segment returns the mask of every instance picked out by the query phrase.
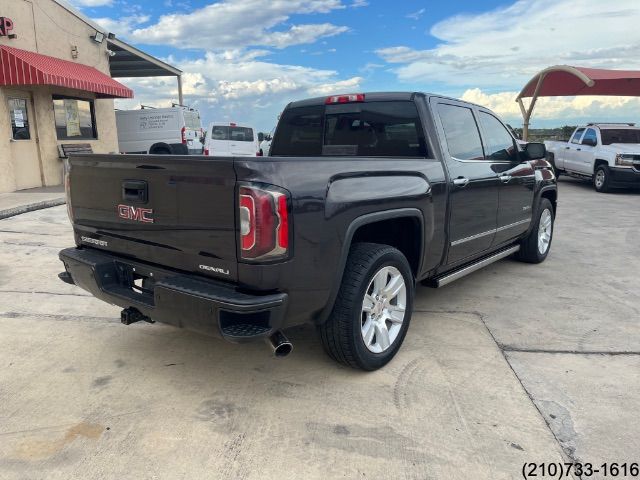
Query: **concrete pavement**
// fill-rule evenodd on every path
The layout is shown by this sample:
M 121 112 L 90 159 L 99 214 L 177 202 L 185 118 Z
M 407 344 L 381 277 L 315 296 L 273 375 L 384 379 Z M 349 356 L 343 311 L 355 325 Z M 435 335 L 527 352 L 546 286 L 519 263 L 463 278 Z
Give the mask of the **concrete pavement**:
M 119 325 L 119 309 L 96 301 L 78 288 L 59 282 L 57 250 L 74 243 L 63 206 L 0 220 L 0 352 L 0 479 L 130 478 L 189 479 L 342 478 L 520 479 L 523 462 L 582 461 L 636 461 L 640 378 L 638 374 L 639 300 L 633 294 L 639 265 L 634 255 L 640 236 L 636 192 L 600 195 L 579 183 L 563 180 L 560 185 L 560 213 L 550 257 L 538 267 L 506 259 L 440 290 L 419 288 L 412 324 L 399 356 L 380 372 L 364 373 L 341 367 L 325 357 L 312 328 L 302 327 L 288 332 L 295 352 L 285 360 L 275 360 L 263 344 L 236 346 L 157 324 Z
M 32 211 L 64 204 L 65 202 L 65 194 L 63 186 L 56 186 L 52 187 L 43 187 L 18 191 L 10 193 L 0 193 L 0 219 L 2 219 Z

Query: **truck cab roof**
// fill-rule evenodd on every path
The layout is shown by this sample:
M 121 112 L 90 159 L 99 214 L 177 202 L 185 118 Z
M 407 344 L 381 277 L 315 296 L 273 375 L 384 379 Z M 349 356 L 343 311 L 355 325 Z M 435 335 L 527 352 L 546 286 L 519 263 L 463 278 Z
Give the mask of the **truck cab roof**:
M 416 96 L 432 97 L 436 97 L 444 99 L 449 99 L 453 101 L 466 103 L 475 106 L 480 107 L 480 106 L 470 102 L 450 97 L 423 92 L 411 91 L 406 91 L 404 92 L 366 92 L 356 95 L 365 95 L 365 102 L 374 101 L 413 101 Z M 317 97 L 296 101 L 289 103 L 286 108 L 293 108 L 320 105 L 325 104 L 328 98 L 342 95 L 326 95 L 328 96 Z M 350 94 L 344 94 L 345 96 Z

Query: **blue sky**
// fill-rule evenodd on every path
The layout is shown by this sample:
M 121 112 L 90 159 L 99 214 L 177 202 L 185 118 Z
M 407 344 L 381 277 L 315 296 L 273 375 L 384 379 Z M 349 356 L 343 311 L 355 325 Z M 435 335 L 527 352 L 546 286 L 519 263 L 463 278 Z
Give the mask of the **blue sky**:
M 555 64 L 628 69 L 640 68 L 640 34 L 636 26 L 640 18 L 640 3 L 636 0 L 605 2 L 598 0 L 439 1 L 387 0 L 71 0 L 86 14 L 126 41 L 183 69 L 187 102 L 200 108 L 205 120 L 230 120 L 250 123 L 269 131 L 286 102 L 304 97 L 356 91 L 389 90 L 417 90 L 441 93 L 485 104 L 516 125 L 520 117 L 514 98 L 521 87 L 540 69 Z M 549 126 L 591 120 L 640 120 L 638 99 L 584 98 L 544 99 L 537 108 L 533 126 Z M 136 103 L 166 105 L 177 97 L 175 83 L 167 79 L 133 79 L 124 81 L 136 91 L 136 100 L 123 106 L 132 108 Z

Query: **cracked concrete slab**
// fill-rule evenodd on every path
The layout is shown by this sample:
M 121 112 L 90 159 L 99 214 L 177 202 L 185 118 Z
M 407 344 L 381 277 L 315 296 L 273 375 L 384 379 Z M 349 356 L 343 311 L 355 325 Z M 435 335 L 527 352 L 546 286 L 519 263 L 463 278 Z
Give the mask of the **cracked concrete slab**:
M 402 352 L 386 369 L 368 374 L 339 366 L 326 357 L 312 328 L 301 327 L 288 332 L 296 351 L 285 361 L 274 359 L 264 344 L 234 345 L 160 325 L 123 325 L 91 318 L 62 320 L 43 317 L 0 318 L 0 346 L 4 368 L 0 369 L 0 459 L 4 479 L 23 479 L 26 472 L 49 479 L 88 478 L 211 478 L 212 472 L 220 479 L 355 478 L 388 479 L 391 471 L 405 478 L 511 479 L 518 474 L 523 463 L 534 457 L 562 461 L 562 452 L 478 317 L 472 314 L 417 313 Z
M 640 424 L 638 417 L 640 410 L 640 355 L 615 355 L 548 354 L 512 352 L 506 354 L 510 363 L 567 454 L 579 462 L 590 462 L 596 465 L 606 462 L 639 462 L 640 440 L 637 434 Z M 597 475 L 593 478 L 604 478 Z

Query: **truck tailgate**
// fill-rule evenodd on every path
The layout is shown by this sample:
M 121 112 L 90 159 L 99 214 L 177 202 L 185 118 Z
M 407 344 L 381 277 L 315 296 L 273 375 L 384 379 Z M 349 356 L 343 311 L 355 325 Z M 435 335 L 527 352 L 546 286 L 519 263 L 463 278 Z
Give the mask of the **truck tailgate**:
M 233 158 L 215 157 L 119 155 L 88 155 L 71 157 L 69 177 L 70 199 L 77 244 L 105 250 L 140 260 L 222 279 L 237 280 L 235 208 L 235 189 L 236 177 Z

